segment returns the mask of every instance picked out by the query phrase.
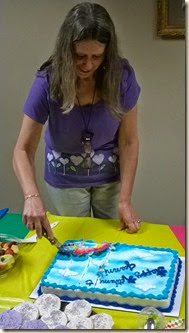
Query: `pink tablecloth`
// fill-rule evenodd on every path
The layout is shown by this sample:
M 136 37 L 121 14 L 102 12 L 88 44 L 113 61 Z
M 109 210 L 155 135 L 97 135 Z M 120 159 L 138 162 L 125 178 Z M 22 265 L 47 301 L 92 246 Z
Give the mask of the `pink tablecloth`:
M 185 226 L 176 226 L 172 225 L 174 226 L 170 226 L 170 228 L 177 238 L 185 250 Z

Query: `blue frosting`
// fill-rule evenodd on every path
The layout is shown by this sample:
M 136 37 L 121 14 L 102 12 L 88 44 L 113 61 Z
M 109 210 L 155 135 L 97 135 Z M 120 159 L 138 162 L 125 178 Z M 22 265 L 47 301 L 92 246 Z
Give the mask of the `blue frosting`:
M 126 297 L 136 297 L 142 299 L 153 299 L 162 300 L 167 298 L 172 287 L 175 272 L 175 268 L 178 258 L 178 252 L 167 248 L 162 248 L 131 245 L 117 243 L 112 246 L 101 253 L 89 255 L 75 256 L 69 252 L 67 256 L 64 250 L 57 254 L 49 267 L 45 273 L 41 281 L 42 286 L 58 288 L 69 290 L 79 290 L 85 292 L 99 292 L 103 294 L 109 293 Z M 75 244 L 83 248 L 94 247 L 96 243 L 89 241 L 77 240 L 79 241 L 68 240 L 63 245 L 63 250 L 68 246 L 71 250 Z
M 90 303 L 98 305 L 100 304 L 106 306 L 112 306 L 126 309 L 137 310 L 139 311 L 143 309 L 143 307 L 141 306 L 132 306 L 128 304 L 119 304 L 116 302 L 106 302 L 100 301 L 96 299 L 90 299 L 86 298 L 86 300 Z M 179 262 L 177 274 L 173 291 L 170 303 L 170 305 L 166 308 L 157 307 L 158 310 L 164 312 L 168 313 L 171 311 L 172 311 L 176 295 L 177 291 L 177 288 L 179 280 L 181 270 L 182 266 L 182 262 L 179 257 Z M 74 297 L 72 298 L 67 296 L 63 296 L 59 298 L 63 301 L 71 301 L 79 299 L 78 297 Z M 42 295 L 41 286 L 40 286 L 38 290 L 38 294 L 39 296 Z

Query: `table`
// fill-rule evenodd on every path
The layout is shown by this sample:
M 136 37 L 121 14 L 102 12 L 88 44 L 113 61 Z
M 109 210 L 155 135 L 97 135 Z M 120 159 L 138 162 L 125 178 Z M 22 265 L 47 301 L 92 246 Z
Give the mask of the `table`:
M 47 213 L 50 222 L 59 221 L 58 225 L 53 229 L 54 234 L 60 242 L 70 239 L 91 239 L 97 242 L 109 241 L 148 246 L 167 247 L 177 250 L 180 256 L 184 256 L 185 252 L 183 248 L 175 235 L 167 225 L 163 225 L 146 222 L 142 222 L 140 231 L 135 234 L 129 234 L 124 231 L 118 231 L 118 220 L 104 220 L 93 218 L 71 217 L 65 217 L 53 215 Z M 6 278 L 0 278 L 0 311 L 8 309 L 23 301 L 29 300 L 29 296 L 36 286 L 44 272 L 52 260 L 57 250 L 44 237 L 35 244 L 21 244 L 20 256 L 17 260 L 16 264 L 8 274 Z M 124 329 L 138 329 L 137 322 L 138 314 L 136 313 L 97 308 L 93 308 L 95 312 L 100 313 L 105 312 L 109 314 L 113 317 L 115 330 Z M 8 214 L 0 220 L 0 233 L 10 233 L 20 237 L 31 236 L 34 232 L 33 230 L 28 233 L 28 229 L 22 224 L 22 218 L 20 214 Z M 182 300 L 179 317 L 185 319 L 185 291 L 183 291 Z M 166 322 L 172 319 L 172 317 L 166 317 Z

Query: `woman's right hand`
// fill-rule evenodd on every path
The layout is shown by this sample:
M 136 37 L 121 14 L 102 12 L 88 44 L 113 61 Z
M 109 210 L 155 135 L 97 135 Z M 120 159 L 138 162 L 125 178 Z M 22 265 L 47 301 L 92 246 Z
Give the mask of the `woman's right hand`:
M 23 222 L 26 226 L 28 229 L 33 230 L 35 229 L 38 237 L 41 238 L 42 236 L 42 226 L 46 231 L 47 233 L 49 238 L 53 238 L 54 236 L 50 225 L 46 215 L 45 205 L 44 205 L 43 201 L 40 196 L 35 197 L 34 195 L 34 197 L 30 197 L 26 199 L 24 203 L 23 216 Z

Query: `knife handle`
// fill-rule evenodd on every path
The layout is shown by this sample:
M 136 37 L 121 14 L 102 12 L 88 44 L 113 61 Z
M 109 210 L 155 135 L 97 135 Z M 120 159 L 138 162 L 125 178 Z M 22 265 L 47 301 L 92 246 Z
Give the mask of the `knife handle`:
M 57 239 L 55 237 L 51 238 L 49 237 L 46 230 L 42 227 L 42 236 L 44 236 L 53 246 L 57 241 Z

